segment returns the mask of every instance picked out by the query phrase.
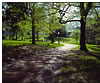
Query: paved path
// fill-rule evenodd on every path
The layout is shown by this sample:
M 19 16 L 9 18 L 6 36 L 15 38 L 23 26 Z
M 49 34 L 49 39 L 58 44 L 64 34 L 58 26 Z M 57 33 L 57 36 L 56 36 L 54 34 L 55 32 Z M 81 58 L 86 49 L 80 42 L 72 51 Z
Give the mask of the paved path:
M 60 82 L 59 77 L 59 75 L 61 71 L 61 67 L 65 56 L 68 52 L 70 50 L 73 48 L 77 47 L 77 45 L 68 44 L 64 44 L 64 46 L 50 49 L 49 50 L 45 50 L 40 52 L 37 52 L 34 54 L 31 48 L 31 52 L 29 54 L 30 56 L 29 57 L 25 57 L 22 59 L 14 60 L 9 64 L 4 65 L 3 68 L 3 83 L 58 83 Z M 22 48 L 21 46 L 21 49 L 25 48 L 24 53 L 24 55 L 26 51 L 25 51 L 26 49 L 30 51 L 30 47 L 23 46 Z M 20 52 L 19 55 L 21 54 Z
M 65 45 L 61 47 L 57 47 L 58 50 L 61 51 L 69 51 L 73 48 L 77 47 L 77 45 L 71 44 L 60 43 Z

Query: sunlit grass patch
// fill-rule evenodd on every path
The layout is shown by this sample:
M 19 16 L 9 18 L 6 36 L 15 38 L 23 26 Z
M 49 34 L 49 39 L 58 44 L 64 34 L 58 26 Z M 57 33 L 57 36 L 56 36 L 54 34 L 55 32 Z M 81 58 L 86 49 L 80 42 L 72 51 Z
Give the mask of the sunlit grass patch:
M 100 54 L 100 45 L 87 44 L 86 45 L 86 46 L 88 50 L 89 51 L 94 52 L 96 55 L 97 53 Z M 78 45 L 78 47 L 72 49 L 76 49 L 79 50 L 80 49 L 80 45 Z
M 70 67 L 65 68 L 67 67 L 62 67 L 62 72 L 64 73 L 68 73 L 66 74 L 71 73 L 78 71 L 77 70 L 75 67 L 68 66 Z
M 97 59 L 95 56 L 80 56 L 81 61 L 82 60 L 89 61 L 87 60 L 92 60 L 93 62 L 98 60 Z
M 20 41 L 8 40 L 3 40 L 2 42 L 2 46 L 7 46 L 5 47 L 12 46 L 20 46 L 27 45 L 31 45 L 31 42 L 29 41 Z
M 32 46 L 44 46 L 45 47 L 52 48 L 56 47 L 63 46 L 63 44 L 52 43 L 48 42 L 36 42 L 36 44 L 34 45 L 32 45 L 32 42 L 30 41 L 22 41 L 8 40 L 3 40 L 2 42 L 2 46 L 5 47 L 6 46 L 7 47 L 12 46 L 10 47 L 15 46 L 30 46 L 28 45 Z
M 100 45 L 87 44 L 86 47 L 87 45 L 88 50 L 95 52 L 100 53 Z

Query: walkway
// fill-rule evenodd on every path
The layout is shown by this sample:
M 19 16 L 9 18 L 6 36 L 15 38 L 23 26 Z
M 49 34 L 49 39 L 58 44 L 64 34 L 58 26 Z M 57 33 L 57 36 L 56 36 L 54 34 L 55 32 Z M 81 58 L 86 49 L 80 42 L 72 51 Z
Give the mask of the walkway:
M 5 64 L 3 67 L 3 83 L 58 83 L 60 82 L 59 77 L 59 75 L 61 71 L 61 67 L 65 56 L 68 52 L 70 50 L 73 48 L 77 47 L 77 45 L 68 44 L 64 44 L 64 46 L 60 47 L 54 48 L 47 50 L 42 51 L 33 53 L 35 51 L 29 48 L 31 48 L 30 46 L 26 46 L 20 47 L 19 48 L 20 49 L 24 49 L 24 53 L 23 51 L 24 55 L 26 51 L 30 51 L 29 56 L 30 57 L 25 57 L 22 59 L 14 60 L 9 64 Z M 17 49 L 15 50 L 18 50 L 18 47 Z M 19 55 L 21 54 L 20 52 Z

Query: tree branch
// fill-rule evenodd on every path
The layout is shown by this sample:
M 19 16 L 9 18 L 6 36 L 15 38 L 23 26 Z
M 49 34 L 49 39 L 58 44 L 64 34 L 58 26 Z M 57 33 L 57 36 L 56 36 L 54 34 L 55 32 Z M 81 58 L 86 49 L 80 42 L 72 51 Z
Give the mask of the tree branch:
M 86 17 L 88 13 L 92 6 L 92 2 L 88 2 L 88 3 L 87 7 L 85 11 L 86 11 L 85 13 Z
M 68 5 L 76 7 L 79 7 L 80 9 L 80 6 L 75 5 L 68 3 Z
M 44 17 L 52 15 L 58 13 L 56 12 L 52 12 L 54 13 L 49 13 L 51 14 L 40 16 L 43 17 Z
M 62 24 L 66 24 L 68 22 L 72 22 L 76 21 L 80 22 L 82 20 L 67 20 L 65 21 L 60 19 L 62 18 L 59 18 L 60 20 L 58 21 Z
M 98 19 L 98 16 L 99 18 L 98 13 L 94 7 L 94 9 L 96 13 Z
M 65 13 L 68 9 L 70 6 L 68 6 L 65 11 L 65 12 L 61 12 L 60 15 L 62 19 L 63 17 L 65 14 Z
M 100 6 L 91 6 L 95 8 L 100 8 Z

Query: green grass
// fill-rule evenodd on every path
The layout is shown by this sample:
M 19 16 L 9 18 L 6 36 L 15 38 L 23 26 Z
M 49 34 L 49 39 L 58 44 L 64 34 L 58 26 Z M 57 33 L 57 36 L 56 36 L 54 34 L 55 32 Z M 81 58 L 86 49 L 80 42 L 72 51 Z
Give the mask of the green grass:
M 100 45 L 88 44 L 86 44 L 86 46 L 88 50 L 93 52 L 100 53 Z M 76 42 L 67 41 L 69 42 L 65 42 L 63 43 L 70 44 L 75 44 L 79 46 L 75 48 L 72 49 L 80 49 L 80 45 L 78 44 L 76 44 Z
M 74 44 L 79 45 L 79 41 L 77 44 L 75 41 L 67 41 L 69 42 L 65 42 L 63 43 L 70 44 Z
M 60 69 L 62 69 L 62 73 L 60 78 L 62 82 L 63 83 L 67 83 L 65 82 L 72 83 L 78 83 L 78 78 L 77 78 L 73 81 L 74 80 L 70 80 L 70 76 L 71 78 L 75 73 L 75 75 L 80 77 L 82 76 L 87 81 L 86 83 L 98 83 L 100 81 L 99 76 L 100 78 L 100 45 L 97 45 L 87 44 L 87 49 L 88 47 L 89 52 L 80 51 L 79 49 L 79 45 L 77 49 L 75 49 L 71 50 L 67 56 L 66 57 L 62 68 Z M 85 83 L 86 82 L 79 82 L 81 83 Z M 78 75 L 80 74 L 81 76 Z
M 86 45 L 89 51 L 91 51 L 95 52 L 100 53 L 100 45 L 87 44 L 88 45 Z
M 100 53 L 100 45 L 87 44 L 86 45 L 86 46 L 88 50 L 89 51 L 97 53 Z M 79 46 L 73 49 L 80 49 L 80 45 L 77 45 Z
M 32 45 L 32 42 L 30 41 L 20 41 L 8 40 L 4 40 L 2 41 L 2 45 L 3 47 L 7 47 L 20 46 L 25 46 L 30 45 L 35 46 L 44 46 L 49 48 L 60 47 L 58 46 L 63 46 L 63 44 L 52 43 L 48 42 L 36 42 L 36 44 L 34 45 Z
M 8 40 L 3 40 L 2 43 L 3 48 L 4 46 L 8 47 L 9 46 L 20 46 L 27 45 L 31 45 L 31 42 L 29 41 L 20 41 Z
M 69 44 L 79 44 L 79 40 L 78 43 L 76 43 L 76 40 L 72 38 L 69 38 L 61 37 L 59 38 L 60 42 Z M 56 41 L 59 41 L 57 39 L 56 37 Z

